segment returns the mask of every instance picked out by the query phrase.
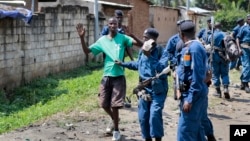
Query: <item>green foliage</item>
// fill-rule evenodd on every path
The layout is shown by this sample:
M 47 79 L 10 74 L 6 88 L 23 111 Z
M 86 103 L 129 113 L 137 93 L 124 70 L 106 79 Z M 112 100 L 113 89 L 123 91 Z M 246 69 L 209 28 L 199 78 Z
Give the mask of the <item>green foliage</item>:
M 232 31 L 233 28 L 237 25 L 236 20 L 239 18 L 244 18 L 244 20 L 247 14 L 246 11 L 242 10 L 235 9 L 231 9 L 229 10 L 220 10 L 215 13 L 215 21 L 221 22 L 222 26 L 223 24 L 222 30 L 225 31 Z
M 217 2 L 222 6 L 221 10 L 218 10 L 215 15 L 215 20 L 221 22 L 223 26 L 222 29 L 224 31 L 230 31 L 237 25 L 236 20 L 239 18 L 245 18 L 247 14 L 245 10 L 241 9 L 241 4 L 243 1 L 244 0 L 240 0 L 236 2 L 235 1 L 225 0 L 218 0 Z

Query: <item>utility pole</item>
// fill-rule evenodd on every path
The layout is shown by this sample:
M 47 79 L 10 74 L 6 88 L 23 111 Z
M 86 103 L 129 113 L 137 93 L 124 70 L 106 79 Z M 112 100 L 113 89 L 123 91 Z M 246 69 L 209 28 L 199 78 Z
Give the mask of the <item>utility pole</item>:
M 186 0 L 186 2 L 187 12 L 189 10 L 190 6 L 189 0 Z
M 94 38 L 95 42 L 99 37 L 99 20 L 98 7 L 99 3 L 98 5 L 98 0 L 95 0 L 94 7 L 94 11 L 95 23 Z
M 189 0 L 186 0 L 186 15 L 187 17 L 185 18 L 189 19 L 189 17 L 188 12 L 190 8 L 189 4 Z

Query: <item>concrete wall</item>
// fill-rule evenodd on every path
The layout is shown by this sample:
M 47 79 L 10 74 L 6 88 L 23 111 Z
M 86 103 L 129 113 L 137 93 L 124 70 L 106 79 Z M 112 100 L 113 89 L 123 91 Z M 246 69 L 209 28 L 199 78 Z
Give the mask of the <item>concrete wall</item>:
M 30 25 L 25 25 L 25 23 L 19 20 L 9 19 L 1 19 L 0 22 L 0 89 L 10 89 L 29 82 L 37 78 L 46 76 L 50 74 L 71 70 L 85 64 L 84 60 L 86 57 L 81 49 L 80 40 L 76 31 L 75 26 L 78 23 L 83 23 L 86 28 L 86 41 L 90 44 L 94 42 L 94 19 L 88 19 L 88 7 L 72 6 L 65 6 L 63 7 L 59 6 L 54 8 L 42 8 L 43 13 L 34 16 Z
M 151 6 L 150 9 L 150 21 L 151 25 L 155 27 L 159 33 L 159 35 L 158 40 L 157 40 L 159 44 L 165 44 L 171 36 L 177 33 L 178 32 L 176 23 L 179 19 L 179 17 L 178 10 L 176 9 L 164 7 L 155 6 Z

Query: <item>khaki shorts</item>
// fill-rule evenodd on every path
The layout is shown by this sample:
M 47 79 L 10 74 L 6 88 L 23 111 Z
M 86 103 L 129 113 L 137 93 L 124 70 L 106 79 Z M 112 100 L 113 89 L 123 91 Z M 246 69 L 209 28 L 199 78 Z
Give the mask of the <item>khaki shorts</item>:
M 108 76 L 104 76 L 101 81 L 99 97 L 99 103 L 100 107 L 104 108 L 113 107 L 123 107 L 124 103 L 124 101 L 126 93 L 126 83 L 125 76 L 112 77 Z

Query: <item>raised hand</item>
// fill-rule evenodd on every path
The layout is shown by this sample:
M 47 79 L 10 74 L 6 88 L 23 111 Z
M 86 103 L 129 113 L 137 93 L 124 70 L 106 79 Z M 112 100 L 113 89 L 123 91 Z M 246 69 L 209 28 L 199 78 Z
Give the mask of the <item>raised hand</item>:
M 79 23 L 80 24 L 77 24 L 76 28 L 79 36 L 82 37 L 86 36 L 85 35 L 85 27 L 84 29 L 83 24 Z

